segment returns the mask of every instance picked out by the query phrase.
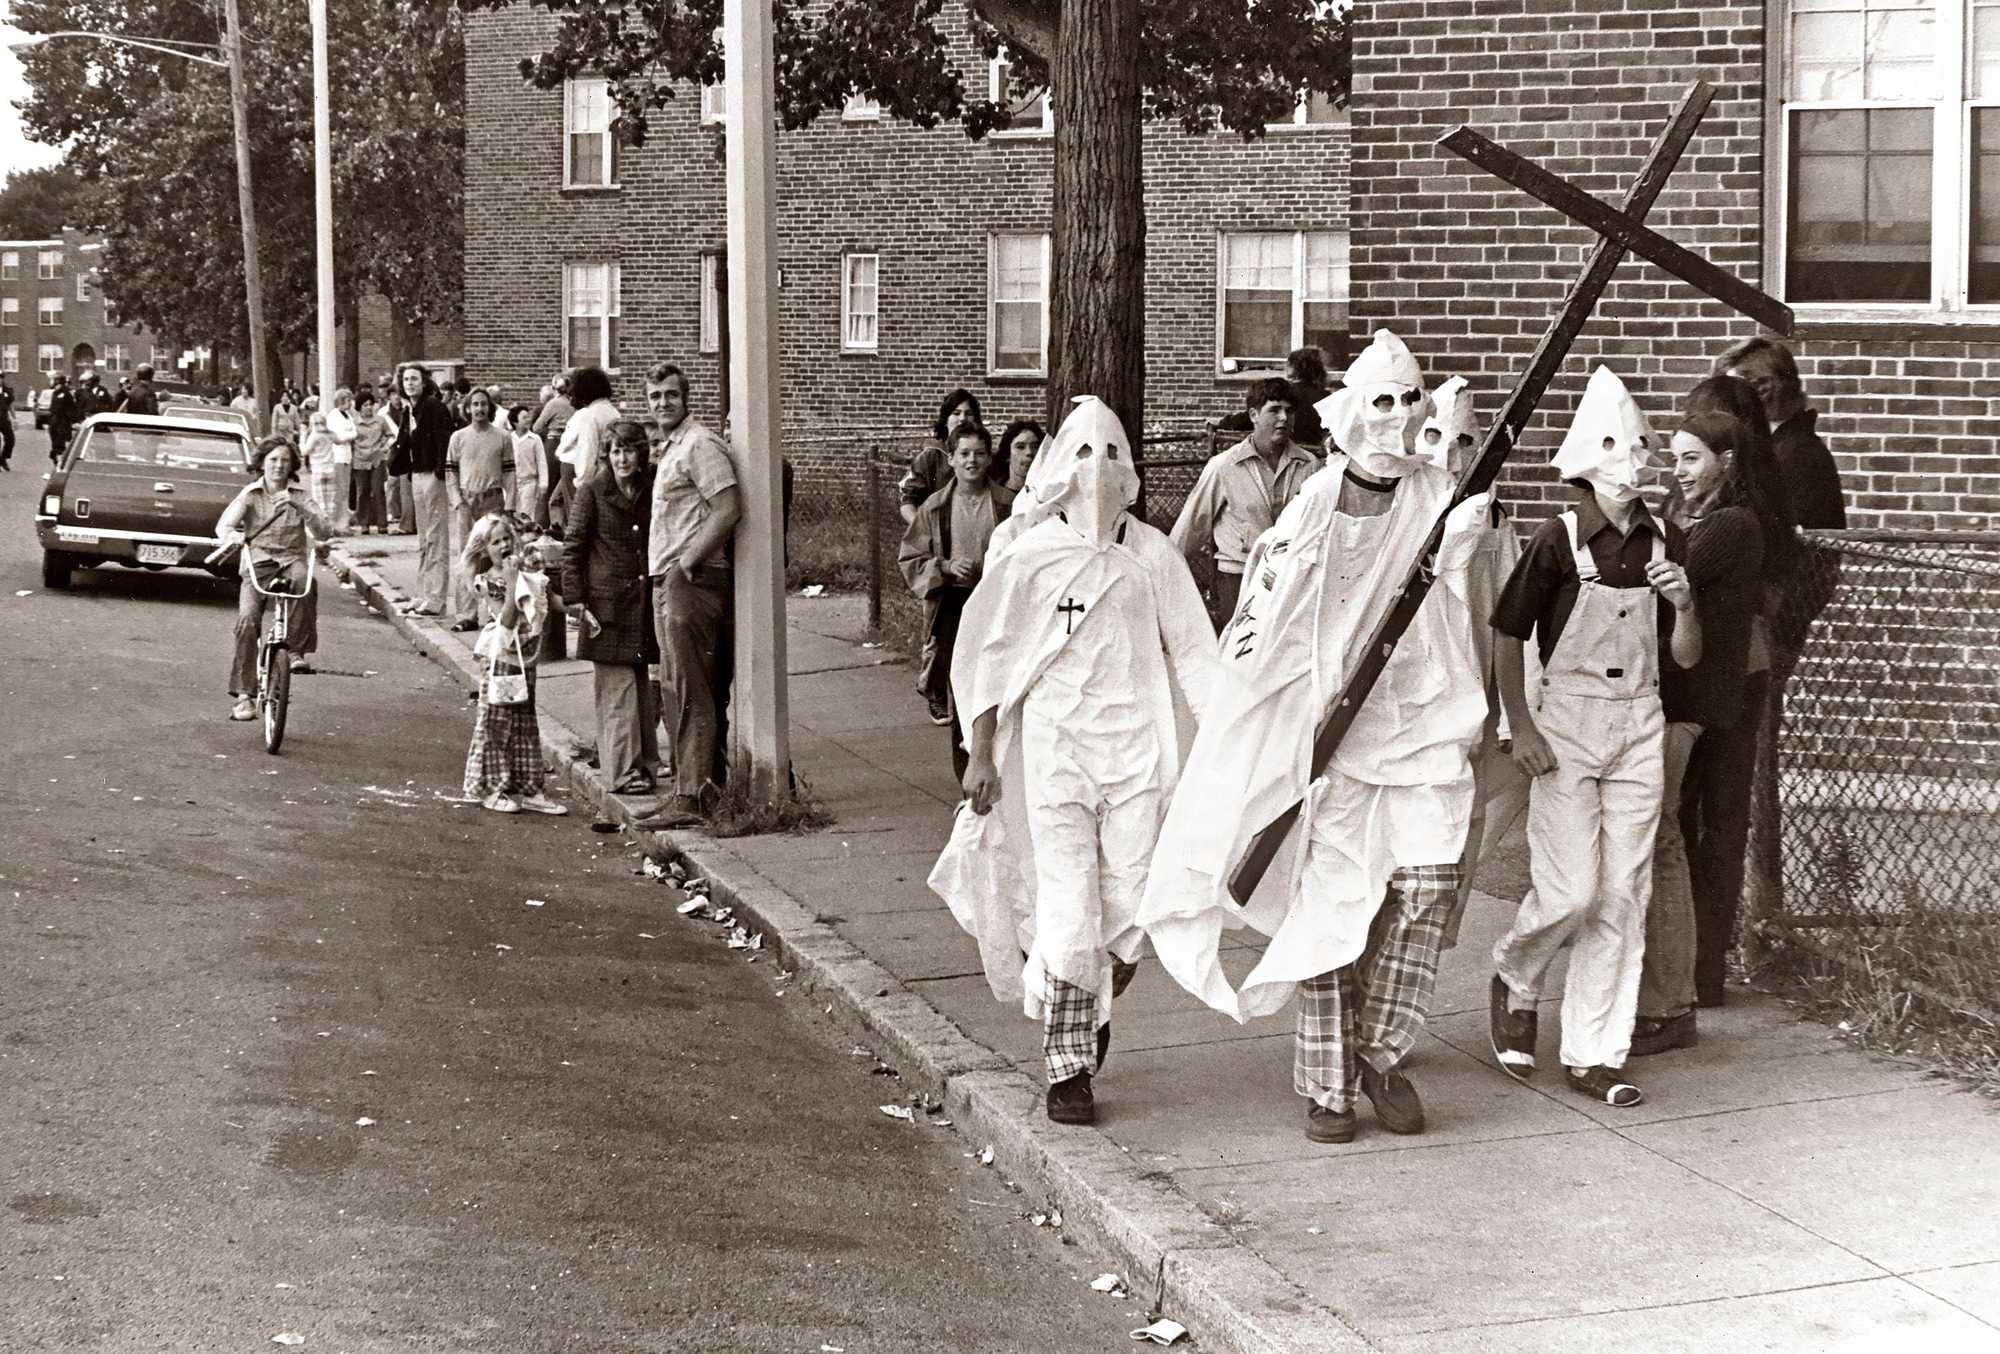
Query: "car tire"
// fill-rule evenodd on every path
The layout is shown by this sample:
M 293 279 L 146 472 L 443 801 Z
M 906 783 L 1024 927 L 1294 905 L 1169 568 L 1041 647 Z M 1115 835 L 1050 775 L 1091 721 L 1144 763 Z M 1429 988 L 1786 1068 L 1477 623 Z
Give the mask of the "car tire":
M 42 568 L 43 585 L 51 589 L 61 590 L 70 588 L 73 565 L 70 555 L 62 552 L 45 550 Z

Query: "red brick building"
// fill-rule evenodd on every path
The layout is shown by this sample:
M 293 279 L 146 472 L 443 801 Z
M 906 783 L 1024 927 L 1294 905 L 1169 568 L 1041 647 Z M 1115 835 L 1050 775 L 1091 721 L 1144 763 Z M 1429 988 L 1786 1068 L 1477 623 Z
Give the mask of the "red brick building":
M 791 434 L 927 426 L 944 391 L 961 384 L 979 393 L 990 423 L 1041 410 L 1045 362 L 1052 145 L 1040 103 L 1018 111 L 1017 129 L 974 144 L 955 125 L 924 131 L 858 107 L 778 138 L 784 419 Z M 519 79 L 518 59 L 544 50 L 553 21 L 522 6 L 467 16 L 465 355 L 473 378 L 528 393 L 560 367 L 609 356 L 621 395 L 636 394 L 644 366 L 665 357 L 692 370 L 696 411 L 713 413 L 716 391 L 714 265 L 725 235 L 722 168 L 711 118 L 722 90 L 684 89 L 640 149 L 614 145 L 602 83 L 577 80 L 566 92 L 535 92 Z M 1149 129 L 1147 144 L 1148 421 L 1185 429 L 1241 405 L 1243 387 L 1303 341 L 1340 350 L 1347 334 L 1347 119 L 1317 104 L 1255 144 L 1224 132 L 1192 137 L 1169 125 Z M 973 88 L 990 87 L 989 63 L 966 35 L 953 52 Z
M 154 337 L 137 326 L 116 325 L 96 284 L 102 238 L 66 229 L 56 239 L 0 241 L 0 371 L 8 374 L 17 394 L 45 388 L 58 373 L 74 378 L 95 369 L 115 387 L 117 377 L 130 375 L 139 365 L 156 362 Z
M 1773 0 L 1749 5 L 1661 0 L 1376 0 L 1355 10 L 1352 255 L 1354 330 L 1390 323 L 1406 337 L 1433 379 L 1466 374 L 1491 418 L 1593 244 L 1590 234 L 1431 144 L 1463 121 L 1611 201 L 1621 195 L 1673 108 L 1698 76 L 1718 86 L 1713 108 L 1649 219 L 1658 229 L 1792 304 L 1798 317 L 1797 352 L 1809 397 L 1841 468 L 1853 526 L 2000 529 L 2000 106 L 2000 7 L 1989 0 Z M 1628 260 L 1576 347 L 1521 453 L 1510 492 L 1535 501 L 1563 492 L 1543 468 L 1592 363 L 1610 364 L 1661 423 L 1718 352 L 1758 328 L 1649 265 Z

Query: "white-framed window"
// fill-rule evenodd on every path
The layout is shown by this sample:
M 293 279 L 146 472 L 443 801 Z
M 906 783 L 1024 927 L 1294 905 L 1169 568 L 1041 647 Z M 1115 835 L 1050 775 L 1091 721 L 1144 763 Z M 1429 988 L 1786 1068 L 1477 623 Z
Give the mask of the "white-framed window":
M 698 294 L 698 352 L 705 354 L 717 353 L 720 349 L 723 299 L 723 254 L 712 249 L 701 252 L 699 263 Z
M 104 351 L 102 364 L 107 371 L 116 374 L 123 374 L 132 370 L 128 347 L 124 343 L 107 344 Z
M 576 77 L 565 82 L 565 98 L 564 186 L 578 188 L 617 188 L 616 107 L 608 80 L 597 77 Z
M 1855 318 L 1882 318 L 1885 311 L 1934 319 L 1994 317 L 1967 313 L 2000 305 L 2000 0 L 1773 0 L 1772 32 L 1778 58 L 1770 132 L 1778 152 L 1766 160 L 1773 219 L 1767 223 L 1767 271 L 1786 300 L 1824 318 L 1843 312 Z
M 566 263 L 564 270 L 565 366 L 597 365 L 610 372 L 618 369 L 618 342 L 620 326 L 620 264 L 605 262 Z
M 38 278 L 42 280 L 53 280 L 59 278 L 63 272 L 64 256 L 62 249 L 39 251 L 38 262 Z
M 59 344 L 40 344 L 38 348 L 38 370 L 45 375 L 52 375 L 63 369 L 64 357 L 64 348 Z
M 726 79 L 719 79 L 713 83 L 703 86 L 701 91 L 700 120 L 704 125 L 724 122 L 727 115 L 727 88 Z M 719 52 L 724 50 L 724 32 L 719 26 L 713 33 L 713 44 Z
M 1347 115 L 1345 111 L 1337 107 L 1331 97 L 1321 92 L 1308 90 L 1300 98 L 1291 116 L 1279 122 L 1267 124 L 1271 129 L 1295 126 L 1337 125 L 1346 121 Z
M 0 372 L 16 374 L 20 371 L 20 346 L 16 344 L 0 345 Z
M 1295 230 L 1223 233 L 1218 241 L 1217 371 L 1224 375 L 1283 373 L 1290 350 L 1309 344 L 1320 346 L 1332 360 L 1345 351 L 1349 289 L 1348 232 Z
M 989 99 L 996 104 L 1004 103 L 1010 110 L 1013 120 L 1010 128 L 994 135 L 1025 135 L 1030 136 L 1053 135 L 1053 114 L 1047 90 L 1043 87 L 1022 95 L 1011 90 L 1011 68 L 1005 47 L 989 64 Z
M 20 300 L 16 297 L 0 298 L 0 326 L 17 326 L 20 321 Z
M 842 349 L 852 351 L 875 351 L 878 347 L 879 255 L 875 253 L 848 253 L 843 256 Z
M 12 280 L 19 278 L 21 264 L 19 251 L 9 250 L 0 253 L 0 280 Z
M 1049 282 L 1051 272 L 1050 235 L 1043 233 L 993 233 L 989 238 L 989 280 L 988 369 L 992 375 L 1046 376 Z
M 63 318 L 64 304 L 63 298 L 45 296 L 39 298 L 37 307 L 38 323 L 44 326 L 52 326 L 61 324 Z
M 875 121 L 881 119 L 881 107 L 877 100 L 863 96 L 858 92 L 851 92 L 842 110 L 841 116 L 843 121 Z
M 91 275 L 86 271 L 79 271 L 76 276 L 76 298 L 78 302 L 89 302 L 92 298 Z

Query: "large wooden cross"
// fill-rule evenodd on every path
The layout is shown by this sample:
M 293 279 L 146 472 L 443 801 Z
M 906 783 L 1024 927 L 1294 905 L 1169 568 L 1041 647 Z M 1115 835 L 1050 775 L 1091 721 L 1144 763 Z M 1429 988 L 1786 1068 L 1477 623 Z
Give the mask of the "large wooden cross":
M 1490 487 L 1626 252 L 1635 253 L 1784 336 L 1792 332 L 1791 309 L 1647 227 L 1643 222 L 1715 96 L 1713 86 L 1700 80 L 1692 87 L 1646 160 L 1620 208 L 1609 205 L 1463 125 L 1438 140 L 1438 144 L 1525 191 L 1602 237 L 1500 414 L 1484 436 L 1478 456 L 1463 474 L 1445 513 L 1439 517 L 1393 603 L 1363 649 L 1361 659 L 1317 731 L 1311 764 L 1313 777 L 1322 776 L 1429 589 L 1449 509 Z M 1295 804 L 1257 833 L 1227 883 L 1237 905 L 1246 905 L 1296 822 L 1302 806 Z

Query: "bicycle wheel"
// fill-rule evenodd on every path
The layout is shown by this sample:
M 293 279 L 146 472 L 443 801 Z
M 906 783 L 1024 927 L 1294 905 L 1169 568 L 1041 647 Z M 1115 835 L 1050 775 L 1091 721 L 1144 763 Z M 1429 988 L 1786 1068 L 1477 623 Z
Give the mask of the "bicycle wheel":
M 264 745 L 269 754 L 279 753 L 284 735 L 288 708 L 291 657 L 288 648 L 274 647 L 267 658 L 268 671 L 265 685 L 261 693 Z

